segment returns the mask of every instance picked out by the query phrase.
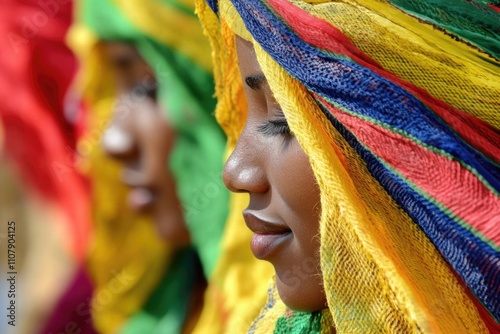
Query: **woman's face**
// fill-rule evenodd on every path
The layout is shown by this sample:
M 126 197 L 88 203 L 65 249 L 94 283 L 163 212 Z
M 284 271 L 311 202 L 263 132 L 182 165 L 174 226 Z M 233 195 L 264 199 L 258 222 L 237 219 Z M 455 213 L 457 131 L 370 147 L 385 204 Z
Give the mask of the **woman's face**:
M 319 267 L 319 226 L 320 204 L 319 190 L 307 157 L 290 131 L 288 125 L 279 105 L 275 99 L 257 61 L 253 47 L 250 43 L 238 38 L 237 49 L 241 74 L 248 103 L 248 114 L 245 126 L 234 151 L 226 163 L 224 171 L 224 182 L 232 192 L 247 192 L 250 196 L 250 204 L 243 214 L 247 225 L 254 233 L 251 243 L 251 250 L 257 258 L 271 262 L 275 268 L 278 292 L 286 305 L 294 310 L 309 311 L 321 310 L 327 307 L 322 284 L 322 279 Z
M 164 117 L 160 106 L 155 99 L 156 81 L 150 69 L 132 45 L 121 43 L 107 43 L 108 58 L 116 73 L 116 85 L 118 93 L 115 105 L 115 113 L 103 137 L 103 146 L 106 153 L 113 158 L 123 162 L 122 181 L 130 187 L 129 198 L 129 204 L 135 211 L 152 215 L 160 235 L 167 241 L 174 245 L 181 246 L 189 243 L 189 233 L 183 219 L 182 207 L 177 196 L 174 178 L 168 167 L 168 157 L 172 149 L 175 138 L 175 133 Z

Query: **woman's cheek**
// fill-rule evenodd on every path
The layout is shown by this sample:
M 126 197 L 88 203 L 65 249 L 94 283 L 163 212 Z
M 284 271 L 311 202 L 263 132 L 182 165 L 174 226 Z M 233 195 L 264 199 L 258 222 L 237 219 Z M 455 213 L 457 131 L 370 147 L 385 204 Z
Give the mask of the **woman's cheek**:
M 303 151 L 295 138 L 290 138 L 291 143 L 283 144 L 279 149 L 280 151 L 273 154 L 274 163 L 273 172 L 276 189 L 288 207 L 301 216 L 306 215 L 310 215 L 312 209 L 319 201 L 319 191 L 317 188 L 315 179 L 307 156 Z

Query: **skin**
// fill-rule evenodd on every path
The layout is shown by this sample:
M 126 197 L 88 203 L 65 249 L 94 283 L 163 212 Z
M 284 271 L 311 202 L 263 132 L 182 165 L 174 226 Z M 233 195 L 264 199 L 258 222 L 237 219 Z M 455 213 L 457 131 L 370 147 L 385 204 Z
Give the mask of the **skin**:
M 248 103 L 248 114 L 243 131 L 232 154 L 225 165 L 223 179 L 228 189 L 234 192 L 242 192 L 250 194 L 250 205 L 244 212 L 244 217 L 251 230 L 260 234 L 278 227 L 283 236 L 270 252 L 260 254 L 260 258 L 272 263 L 275 269 L 277 288 L 283 302 L 291 309 L 311 312 L 327 308 L 319 265 L 319 229 L 320 201 L 319 190 L 308 159 L 295 138 L 290 132 L 284 116 L 279 105 L 275 99 L 257 61 L 252 44 L 238 37 L 237 42 L 237 50 L 241 74 Z
M 173 147 L 175 136 L 174 131 L 164 117 L 160 106 L 156 101 L 156 81 L 151 70 L 133 46 L 125 43 L 107 42 L 107 56 L 116 73 L 116 86 L 118 92 L 114 115 L 104 134 L 102 144 L 105 151 L 109 156 L 123 163 L 122 179 L 123 183 L 130 187 L 129 204 L 135 211 L 152 215 L 154 219 L 158 232 L 166 241 L 175 246 L 182 246 L 189 243 L 189 233 L 183 219 L 182 208 L 176 193 L 176 187 L 173 175 L 167 166 L 168 157 Z

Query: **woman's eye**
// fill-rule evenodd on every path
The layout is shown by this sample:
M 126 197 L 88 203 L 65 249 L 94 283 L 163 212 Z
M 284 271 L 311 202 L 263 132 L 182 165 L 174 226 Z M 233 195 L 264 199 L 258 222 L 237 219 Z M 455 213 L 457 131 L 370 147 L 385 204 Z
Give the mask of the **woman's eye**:
M 290 136 L 292 135 L 288 124 L 285 118 L 276 118 L 278 119 L 273 119 L 269 120 L 262 124 L 258 127 L 258 131 L 267 136 L 272 136 L 281 135 Z

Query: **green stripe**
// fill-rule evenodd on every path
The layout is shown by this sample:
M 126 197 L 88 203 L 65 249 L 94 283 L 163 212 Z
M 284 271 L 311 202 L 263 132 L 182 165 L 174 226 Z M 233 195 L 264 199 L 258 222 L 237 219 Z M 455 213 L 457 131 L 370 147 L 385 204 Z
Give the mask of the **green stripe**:
M 403 11 L 465 40 L 491 55 L 497 59 L 500 59 L 500 14 L 489 8 L 483 0 L 483 5 L 477 1 L 451 0 L 389 0 L 393 5 Z M 490 0 L 485 2 L 493 3 Z
M 195 13 L 194 12 L 194 8 L 190 8 L 185 6 L 185 5 L 174 0 L 156 0 L 156 1 L 172 7 L 182 12 L 183 13 L 195 18 L 197 17 Z

